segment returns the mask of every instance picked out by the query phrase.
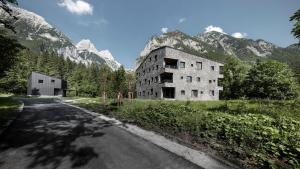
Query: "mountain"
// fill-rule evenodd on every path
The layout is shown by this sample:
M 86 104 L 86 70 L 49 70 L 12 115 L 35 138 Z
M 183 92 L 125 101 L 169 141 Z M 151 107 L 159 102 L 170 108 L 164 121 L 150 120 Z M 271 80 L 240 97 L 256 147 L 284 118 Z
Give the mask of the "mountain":
M 287 63 L 294 69 L 296 73 L 300 73 L 300 47 L 295 44 L 289 46 L 285 48 L 284 47 L 280 47 L 271 43 L 261 39 L 255 40 L 243 38 L 236 38 L 227 34 L 222 33 L 214 31 L 202 33 L 194 36 L 191 36 L 179 31 L 174 31 L 151 37 L 147 43 L 144 49 L 140 54 L 140 57 L 137 59 L 136 64 L 138 66 L 143 58 L 149 54 L 151 50 L 153 50 L 162 46 L 170 46 L 184 51 L 189 53 L 210 59 L 221 62 L 224 62 L 227 57 L 232 56 L 237 57 L 244 61 L 250 62 L 255 61 L 258 59 L 272 59 Z
M 0 30 L 6 30 L 8 36 L 10 36 L 18 40 L 21 44 L 38 53 L 46 51 L 52 51 L 57 53 L 61 55 L 65 58 L 69 58 L 70 60 L 78 63 L 80 62 L 86 65 L 93 63 L 102 64 L 106 64 L 114 70 L 120 67 L 120 63 L 117 62 L 112 55 L 109 50 L 98 51 L 92 43 L 88 40 L 82 40 L 76 45 L 73 44 L 70 39 L 57 29 L 46 21 L 44 18 L 34 13 L 21 8 L 14 4 L 8 3 L 4 4 L 0 0 Z M 12 26 L 15 32 L 6 29 L 2 23 L 11 23 Z

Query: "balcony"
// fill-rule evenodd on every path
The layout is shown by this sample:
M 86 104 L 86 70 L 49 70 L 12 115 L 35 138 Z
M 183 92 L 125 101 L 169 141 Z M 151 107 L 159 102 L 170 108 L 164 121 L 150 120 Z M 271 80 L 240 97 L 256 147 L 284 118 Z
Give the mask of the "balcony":
M 160 75 L 160 82 L 163 83 L 173 83 L 173 73 L 169 73 L 165 72 L 161 74 Z
M 164 64 L 165 62 L 164 67 L 164 68 L 177 69 L 178 69 L 178 60 L 176 59 L 164 58 Z

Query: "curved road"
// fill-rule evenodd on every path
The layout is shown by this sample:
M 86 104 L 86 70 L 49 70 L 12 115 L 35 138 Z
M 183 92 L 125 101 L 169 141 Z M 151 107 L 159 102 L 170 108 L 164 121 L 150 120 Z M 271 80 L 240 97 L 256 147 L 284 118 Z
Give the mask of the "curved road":
M 54 102 L 50 99 L 24 99 L 25 106 L 23 111 L 18 118 L 0 137 L 0 169 L 27 169 L 31 168 L 44 169 L 68 169 L 72 168 L 95 169 L 195 169 L 199 167 L 187 161 L 182 158 L 136 136 L 135 136 L 120 128 L 80 110 L 60 103 Z

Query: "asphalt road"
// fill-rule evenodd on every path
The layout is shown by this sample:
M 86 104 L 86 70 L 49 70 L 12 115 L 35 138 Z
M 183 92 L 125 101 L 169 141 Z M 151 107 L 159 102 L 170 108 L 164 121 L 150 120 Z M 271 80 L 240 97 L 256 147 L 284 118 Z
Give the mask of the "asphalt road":
M 25 106 L 23 111 L 18 118 L 0 137 L 0 169 L 27 169 L 31 168 L 48 169 L 68 169 L 72 168 L 95 169 L 195 169 L 199 167 L 174 154 L 173 154 L 118 127 L 75 108 L 49 100 L 41 99 L 29 99 L 24 100 Z

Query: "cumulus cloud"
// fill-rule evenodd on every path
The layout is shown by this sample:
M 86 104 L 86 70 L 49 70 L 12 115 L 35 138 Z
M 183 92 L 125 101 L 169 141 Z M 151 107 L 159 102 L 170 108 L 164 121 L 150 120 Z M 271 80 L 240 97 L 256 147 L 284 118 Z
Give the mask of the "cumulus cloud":
M 221 27 L 218 27 L 216 26 L 211 25 L 205 28 L 205 33 L 213 31 L 219 32 L 224 34 L 228 34 L 226 33 L 225 33 Z
M 167 33 L 168 32 L 168 28 L 167 27 L 163 27 L 162 29 L 161 27 L 161 32 L 163 33 Z
M 243 38 L 247 37 L 247 33 L 236 32 L 231 35 L 232 36 L 236 38 Z
M 58 3 L 59 6 L 62 7 L 66 8 L 69 12 L 79 15 L 85 15 L 87 14 L 92 15 L 93 13 L 93 6 L 90 4 L 82 0 L 62 0 L 61 3 Z
M 186 18 L 180 18 L 178 22 L 179 24 L 185 22 L 186 20 Z

